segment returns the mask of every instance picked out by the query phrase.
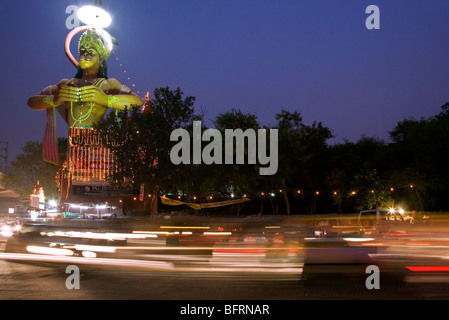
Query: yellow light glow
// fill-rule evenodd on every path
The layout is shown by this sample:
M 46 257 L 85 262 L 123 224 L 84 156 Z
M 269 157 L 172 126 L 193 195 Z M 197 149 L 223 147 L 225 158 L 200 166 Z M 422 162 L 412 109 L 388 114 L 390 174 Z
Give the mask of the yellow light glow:
M 169 233 L 168 231 L 134 231 L 131 233 L 140 234 L 146 234 L 150 235 L 154 234 L 155 235 L 159 234 L 164 235 L 165 233 L 165 235 Z
M 160 226 L 161 229 L 210 229 L 210 227 L 196 226 Z
M 27 246 L 27 251 L 31 253 L 53 255 L 72 256 L 74 252 L 71 250 L 66 249 L 54 248 L 35 246 Z

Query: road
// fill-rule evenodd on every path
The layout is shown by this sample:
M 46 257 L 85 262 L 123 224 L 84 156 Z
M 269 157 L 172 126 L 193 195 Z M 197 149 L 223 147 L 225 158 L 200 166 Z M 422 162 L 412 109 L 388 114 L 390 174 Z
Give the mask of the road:
M 5 252 L 5 242 L 0 242 L 0 300 L 72 300 L 85 301 L 116 300 L 140 300 L 149 302 L 154 309 L 168 306 L 163 301 L 170 301 L 174 303 L 170 311 L 176 313 L 179 306 L 189 302 L 198 305 L 210 303 L 217 305 L 226 300 L 241 303 L 257 301 L 268 303 L 288 301 L 290 306 L 295 302 L 319 300 L 325 301 L 357 300 L 362 301 L 449 300 L 449 269 L 446 262 L 449 250 L 447 233 L 435 233 L 419 237 L 405 233 L 391 238 L 372 239 L 352 246 L 336 246 L 331 242 L 324 245 L 305 247 L 303 242 L 294 244 L 288 236 L 293 230 L 288 228 L 283 239 L 274 238 L 269 246 L 260 243 L 261 238 L 253 233 L 245 235 L 245 241 L 239 245 L 216 245 L 204 247 L 191 243 L 199 239 L 190 235 L 184 239 L 186 247 L 180 242 L 173 246 L 157 238 L 137 238 L 139 234 L 150 236 L 147 232 L 127 234 L 129 238 L 126 246 L 115 245 L 87 246 L 83 249 L 66 243 L 62 250 L 75 250 L 87 252 L 91 249 L 99 254 L 95 257 L 74 255 L 64 256 L 32 252 Z M 38 236 L 41 245 L 53 250 L 55 242 L 69 239 L 100 240 L 104 233 L 55 232 L 48 230 Z M 366 280 L 372 275 L 365 269 L 370 265 L 379 266 L 379 289 L 367 289 Z M 70 289 L 65 285 L 72 274 L 66 272 L 67 266 L 75 266 L 80 270 L 79 289 Z M 418 266 L 436 266 L 442 268 L 426 272 L 405 270 L 406 265 Z M 361 254 L 370 259 L 355 263 L 351 260 Z M 310 259 L 326 257 L 325 263 L 310 263 Z M 210 233 L 200 239 L 218 239 Z M 23 243 L 33 242 L 38 238 L 24 238 Z M 264 236 L 274 226 L 263 227 Z M 373 254 L 366 255 L 374 245 L 376 249 Z M 331 262 L 336 257 L 340 259 L 340 263 Z M 102 252 L 107 249 L 114 249 L 114 252 Z M 118 234 L 108 233 L 109 238 Z
M 113 267 L 109 266 L 79 265 L 80 275 L 80 288 L 68 290 L 65 283 L 71 273 L 65 273 L 69 263 L 48 264 L 44 263 L 22 263 L 0 260 L 0 299 L 5 300 L 15 300 L 19 299 L 34 300 L 159 300 L 314 300 L 358 300 L 449 299 L 449 284 L 445 282 L 408 283 L 380 273 L 380 289 L 366 289 L 365 280 L 369 275 L 365 273 L 365 266 L 315 266 L 306 273 L 297 275 L 291 274 L 269 274 L 245 272 L 199 272 L 142 270 L 121 266 Z
M 68 289 L 66 283 L 72 274 L 65 271 L 69 263 L 43 264 L 32 262 L 22 263 L 0 260 L 0 300 L 6 300 L 1 306 L 8 306 L 25 314 L 32 315 L 38 310 L 43 314 L 53 313 L 53 306 L 62 306 L 57 312 L 61 315 L 75 314 L 103 317 L 109 316 L 117 317 L 116 310 L 128 310 L 136 315 L 144 315 L 149 318 L 155 315 L 163 315 L 171 319 L 185 319 L 186 315 L 182 315 L 183 308 L 195 306 L 201 308 L 207 307 L 219 310 L 210 318 L 219 319 L 227 319 L 238 318 L 238 314 L 223 314 L 226 305 L 261 306 L 268 306 L 270 314 L 262 317 L 272 319 L 287 319 L 292 315 L 311 314 L 317 313 L 322 317 L 333 317 L 336 312 L 355 312 L 353 301 L 364 310 L 375 310 L 397 316 L 413 315 L 414 310 L 420 310 L 422 301 L 449 300 L 449 286 L 446 273 L 444 282 L 412 282 L 400 281 L 395 277 L 380 275 L 380 289 L 369 290 L 365 285 L 365 266 L 316 266 L 298 275 L 291 274 L 239 272 L 201 272 L 146 270 L 124 266 L 114 266 L 78 265 L 80 273 L 79 289 Z M 434 311 L 444 310 L 444 305 L 437 306 L 425 304 L 423 308 Z M 16 303 L 27 300 L 35 301 L 29 308 Z M 41 304 L 46 301 L 59 301 L 64 304 Z M 205 315 L 195 317 L 190 315 L 192 319 L 210 317 Z M 259 319 L 261 315 L 244 315 Z M 12 299 L 16 304 L 8 304 Z M 74 301 L 76 305 L 69 302 Z

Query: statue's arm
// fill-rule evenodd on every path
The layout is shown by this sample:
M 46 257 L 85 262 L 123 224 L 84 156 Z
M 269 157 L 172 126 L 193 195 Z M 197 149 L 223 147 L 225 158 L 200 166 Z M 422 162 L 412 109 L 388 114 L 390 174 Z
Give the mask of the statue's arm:
M 40 92 L 34 95 L 28 99 L 27 105 L 31 108 L 35 110 L 43 110 L 61 105 L 63 102 L 59 95 L 59 89 L 62 85 L 66 85 L 69 81 L 68 79 L 63 79 L 56 85 L 51 85 L 47 87 Z
M 144 104 L 143 103 L 142 99 L 136 94 L 132 92 L 128 94 L 125 94 L 108 95 L 108 107 L 116 109 L 123 110 L 126 108 L 130 109 L 131 105 L 137 105 L 135 106 L 140 107 Z
M 121 110 L 128 108 L 128 109 L 133 105 L 140 107 L 144 104 L 141 98 L 127 87 L 122 85 L 117 79 L 108 79 L 111 90 L 108 90 L 107 95 L 108 93 L 108 107 Z

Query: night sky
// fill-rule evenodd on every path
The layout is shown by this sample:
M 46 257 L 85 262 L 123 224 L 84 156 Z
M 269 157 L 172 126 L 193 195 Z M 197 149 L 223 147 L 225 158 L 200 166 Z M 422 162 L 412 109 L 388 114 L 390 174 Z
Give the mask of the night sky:
M 449 100 L 449 1 L 445 0 L 338 0 L 133 0 L 127 1 L 103 0 L 104 9 L 111 13 L 114 22 L 107 29 L 120 43 L 108 61 L 109 76 L 129 86 L 142 97 L 156 88 L 168 86 L 172 89 L 181 88 L 184 92 L 197 98 L 195 109 L 206 111 L 206 125 L 210 127 L 215 116 L 233 108 L 257 115 L 260 125 L 275 125 L 274 115 L 284 109 L 301 112 L 306 125 L 318 120 L 331 129 L 336 138 L 328 142 L 356 141 L 363 135 L 388 140 L 388 133 L 403 118 L 420 118 L 437 114 L 443 104 Z M 73 78 L 75 69 L 65 56 L 63 46 L 68 30 L 65 24 L 69 15 L 65 12 L 68 5 L 94 4 L 94 1 L 60 0 L 3 1 L 0 12 L 1 36 L 1 93 L 0 140 L 9 142 L 9 160 L 13 159 L 27 140 L 42 140 L 46 112 L 32 110 L 26 104 L 28 98 L 50 84 L 56 84 L 61 78 Z M 377 5 L 380 9 L 380 30 L 368 30 L 365 26 L 367 5 Z M 67 136 L 67 126 L 58 116 L 58 136 Z M 71 51 L 76 53 L 77 35 Z

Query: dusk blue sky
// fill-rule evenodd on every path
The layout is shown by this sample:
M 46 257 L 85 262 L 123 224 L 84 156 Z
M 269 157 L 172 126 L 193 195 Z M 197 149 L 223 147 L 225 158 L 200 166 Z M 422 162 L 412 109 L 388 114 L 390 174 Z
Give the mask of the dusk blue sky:
M 445 0 L 268 0 L 169 0 L 129 1 L 103 0 L 104 7 L 113 17 L 113 24 L 107 30 L 121 43 L 108 61 L 109 76 L 131 87 L 141 95 L 160 87 L 181 88 L 184 92 L 197 98 L 195 109 L 206 111 L 206 125 L 210 127 L 215 116 L 234 108 L 257 115 L 260 125 L 275 125 L 275 114 L 283 109 L 300 111 L 306 124 L 320 120 L 336 136 L 328 142 L 356 141 L 363 135 L 388 140 L 388 133 L 403 118 L 420 118 L 437 114 L 443 104 L 449 100 L 449 1 Z M 94 4 L 94 1 L 60 0 L 23 1 L 3 1 L 0 16 L 2 46 L 0 64 L 2 72 L 0 91 L 1 95 L 0 140 L 9 142 L 9 159 L 13 159 L 27 140 L 42 140 L 46 112 L 31 110 L 26 104 L 28 98 L 48 85 L 75 76 L 75 70 L 65 55 L 63 47 L 68 30 L 64 24 L 68 16 L 65 11 L 68 5 Z M 365 11 L 368 5 L 377 5 L 380 9 L 381 30 L 366 30 L 365 21 L 368 16 Z M 58 116 L 58 136 L 66 136 L 67 126 Z M 76 53 L 77 36 L 72 47 Z

